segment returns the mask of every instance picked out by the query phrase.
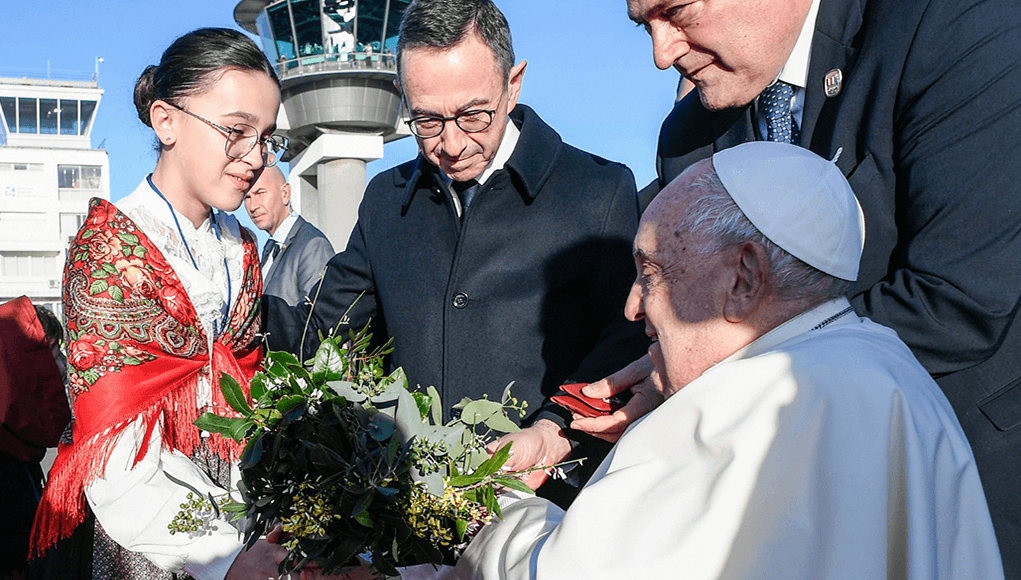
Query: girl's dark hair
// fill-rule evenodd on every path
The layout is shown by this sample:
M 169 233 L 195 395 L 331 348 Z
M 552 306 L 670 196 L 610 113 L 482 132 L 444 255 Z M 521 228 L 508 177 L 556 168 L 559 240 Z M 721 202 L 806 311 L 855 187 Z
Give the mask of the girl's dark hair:
M 137 80 L 134 92 L 134 100 L 139 119 L 146 125 L 152 127 L 149 112 L 153 102 L 159 99 L 175 105 L 183 98 L 204 92 L 228 70 L 255 71 L 266 73 L 279 86 L 279 81 L 271 64 L 255 43 L 241 32 L 224 28 L 201 28 L 188 33 L 176 39 L 164 52 L 158 65 L 149 65 Z

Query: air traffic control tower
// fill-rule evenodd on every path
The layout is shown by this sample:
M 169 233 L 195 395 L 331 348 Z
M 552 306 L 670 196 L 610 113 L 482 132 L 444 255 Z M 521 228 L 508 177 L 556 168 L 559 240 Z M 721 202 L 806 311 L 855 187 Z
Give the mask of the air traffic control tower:
M 411 135 L 399 120 L 401 108 L 399 95 L 393 83 L 397 75 L 394 53 L 401 14 L 411 0 L 241 0 L 234 9 L 234 19 L 244 29 L 258 35 L 282 83 L 282 106 L 277 125 L 291 143 L 283 160 L 289 163 L 294 209 L 320 228 L 339 251 L 344 248 L 357 219 L 357 209 L 366 186 L 366 162 L 383 157 L 383 143 Z

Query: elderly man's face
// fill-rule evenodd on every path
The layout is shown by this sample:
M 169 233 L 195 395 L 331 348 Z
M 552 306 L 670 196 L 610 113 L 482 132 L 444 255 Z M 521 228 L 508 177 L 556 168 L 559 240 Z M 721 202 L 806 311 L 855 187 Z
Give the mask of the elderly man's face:
M 723 295 L 727 288 L 727 253 L 721 253 L 705 256 L 699 253 L 699 239 L 687 232 L 676 230 L 676 223 L 697 194 L 687 187 L 701 171 L 689 170 L 664 190 L 643 215 L 634 244 L 634 252 L 638 274 L 626 303 L 625 314 L 631 321 L 644 320 L 647 334 L 655 341 L 649 351 L 656 369 L 664 379 L 668 396 L 692 381 L 721 359 L 716 338 L 719 328 L 725 324 L 723 317 Z
M 705 106 L 714 110 L 749 104 L 778 74 L 794 48 L 812 0 L 627 0 L 629 17 L 646 28 L 652 39 L 655 64 L 661 69 L 673 67 L 694 83 Z
M 525 63 L 520 63 L 512 68 L 509 81 L 504 83 L 502 68 L 493 52 L 477 35 L 473 34 L 450 49 L 417 48 L 404 51 L 402 58 L 403 83 L 401 87 L 412 117 L 423 115 L 442 117 L 452 117 L 469 110 L 495 110 L 492 123 L 485 131 L 470 133 L 463 132 L 454 121 L 448 121 L 440 135 L 428 138 L 417 138 L 421 153 L 448 176 L 457 181 L 467 181 L 478 177 L 494 157 L 503 137 L 508 120 L 507 116 L 516 104 L 520 89 Z
M 279 169 L 271 167 L 265 169 L 259 178 L 246 195 L 245 200 L 245 207 L 254 224 L 260 229 L 268 232 L 272 235 L 287 217 L 290 212 L 288 205 L 290 201 L 290 188 Z

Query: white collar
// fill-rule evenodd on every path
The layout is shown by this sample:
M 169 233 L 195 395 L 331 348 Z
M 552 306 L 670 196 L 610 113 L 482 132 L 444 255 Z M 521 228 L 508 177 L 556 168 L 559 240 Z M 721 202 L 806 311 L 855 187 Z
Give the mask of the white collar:
M 778 76 L 779 80 L 803 89 L 807 86 L 811 53 L 811 47 L 814 37 L 820 0 L 813 0 L 810 9 L 798 38 L 790 56 Z
M 273 235 L 269 236 L 276 241 L 282 246 L 290 234 L 297 219 L 297 214 L 291 212 L 281 223 L 276 230 L 276 231 Z
M 730 362 L 754 357 L 774 349 L 779 345 L 804 333 L 826 326 L 860 322 L 859 318 L 853 311 L 849 302 L 846 298 L 842 297 L 825 302 L 788 320 L 734 353 L 713 367 Z

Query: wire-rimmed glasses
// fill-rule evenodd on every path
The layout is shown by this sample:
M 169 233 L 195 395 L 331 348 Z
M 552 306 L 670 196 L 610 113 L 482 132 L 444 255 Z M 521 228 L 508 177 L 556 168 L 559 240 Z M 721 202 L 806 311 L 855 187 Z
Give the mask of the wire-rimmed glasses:
M 276 165 L 287 149 L 288 140 L 285 136 L 276 135 L 260 138 L 257 129 L 248 124 L 238 123 L 230 127 L 220 125 L 172 103 L 167 103 L 175 108 L 193 117 L 226 134 L 224 151 L 226 156 L 232 160 L 240 160 L 246 156 L 259 144 L 263 144 L 262 153 L 263 165 L 269 167 Z
M 428 115 L 422 115 L 406 120 L 410 130 L 416 136 L 420 138 L 431 138 L 440 135 L 448 121 L 454 121 L 459 128 L 466 133 L 475 133 L 484 131 L 492 124 L 496 110 L 468 110 L 451 117 L 444 117 Z

